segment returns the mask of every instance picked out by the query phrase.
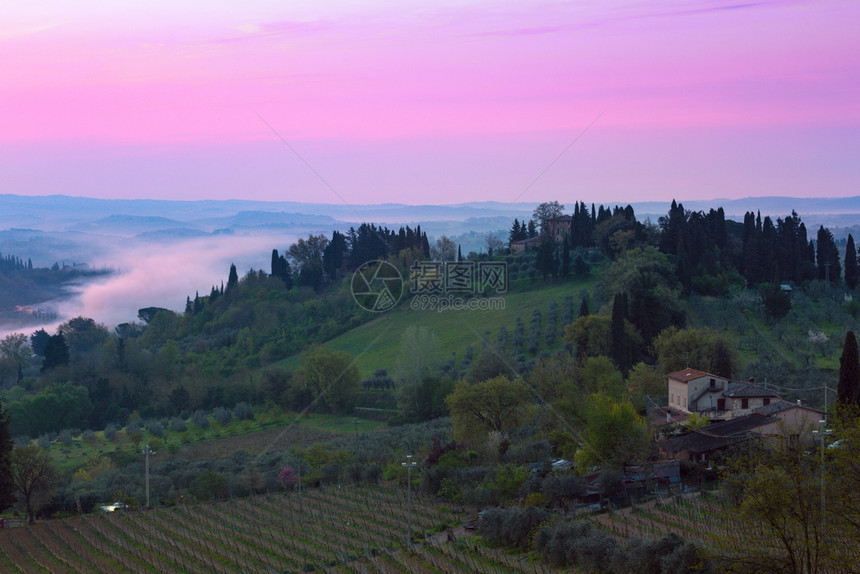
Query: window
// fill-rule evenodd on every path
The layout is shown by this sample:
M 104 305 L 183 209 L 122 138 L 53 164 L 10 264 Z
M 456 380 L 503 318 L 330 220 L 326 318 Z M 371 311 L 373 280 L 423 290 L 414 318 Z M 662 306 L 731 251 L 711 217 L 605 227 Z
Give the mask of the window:
M 716 387 L 716 382 L 714 378 L 710 378 L 710 388 L 713 389 Z
M 741 408 L 744 409 L 748 409 L 749 407 L 748 400 L 747 398 L 743 398 L 741 401 Z
M 770 404 L 770 398 L 763 398 L 763 406 L 766 406 Z

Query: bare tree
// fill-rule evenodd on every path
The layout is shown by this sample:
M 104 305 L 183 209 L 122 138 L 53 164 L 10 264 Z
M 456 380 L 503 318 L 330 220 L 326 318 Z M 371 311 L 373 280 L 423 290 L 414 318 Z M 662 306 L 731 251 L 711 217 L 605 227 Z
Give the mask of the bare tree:
M 33 354 L 30 346 L 28 337 L 21 333 L 14 333 L 6 336 L 0 342 L 0 355 L 7 359 L 12 360 L 22 366 L 28 366 Z
M 437 239 L 435 244 L 431 249 L 431 257 L 437 261 L 455 261 L 457 256 L 457 246 L 451 239 L 444 235 L 443 235 Z
M 10 459 L 15 488 L 23 495 L 29 522 L 35 522 L 35 500 L 44 495 L 48 495 L 53 489 L 57 473 L 48 453 L 36 445 L 31 444 L 20 448 L 16 447 L 11 454 Z
M 553 201 L 551 202 L 544 202 L 538 205 L 533 214 L 533 218 L 540 224 L 542 234 L 545 230 L 545 221 L 561 216 L 565 207 L 557 201 Z
M 299 273 L 308 266 L 322 266 L 323 255 L 329 240 L 323 234 L 318 235 L 310 235 L 306 240 L 301 238 L 294 244 L 289 247 L 287 254 L 291 266 L 294 271 Z
M 488 253 L 492 256 L 502 253 L 505 247 L 505 243 L 495 235 L 492 233 L 488 233 L 486 237 L 486 244 Z

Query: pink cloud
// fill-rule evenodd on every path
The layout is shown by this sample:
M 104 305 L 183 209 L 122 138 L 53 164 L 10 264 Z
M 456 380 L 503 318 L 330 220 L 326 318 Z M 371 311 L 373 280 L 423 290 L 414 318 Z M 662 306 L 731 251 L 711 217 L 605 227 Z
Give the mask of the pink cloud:
M 703 2 L 564 4 L 537 2 L 513 6 L 489 1 L 434 6 L 336 3 L 322 6 L 301 3 L 280 8 L 254 1 L 241 8 L 218 3 L 195 20 L 190 4 L 170 12 L 160 1 L 147 13 L 108 7 L 85 9 L 76 21 L 71 7 L 58 14 L 71 23 L 31 34 L 0 37 L 12 58 L 0 59 L 0 143 L 111 149 L 104 157 L 162 157 L 166 150 L 181 150 L 177 157 L 203 156 L 233 147 L 237 165 L 249 143 L 282 146 L 252 110 L 259 112 L 284 138 L 310 149 L 319 144 L 334 173 L 346 172 L 357 150 L 374 150 L 385 158 L 443 141 L 480 164 L 485 156 L 517 160 L 498 140 L 511 138 L 552 143 L 557 134 L 572 137 L 604 110 L 599 125 L 615 138 L 603 163 L 637 166 L 642 158 L 619 153 L 650 132 L 652 141 L 719 141 L 724 130 L 733 130 L 739 140 L 756 129 L 773 135 L 759 151 L 775 150 L 759 164 L 762 174 L 780 162 L 780 131 L 820 133 L 860 124 L 857 63 L 860 56 L 854 25 L 860 8 L 849 2 Z M 418 156 L 401 162 L 415 167 L 401 179 L 428 194 L 449 192 L 420 183 L 437 165 Z M 348 181 L 367 198 L 375 192 L 373 173 Z M 469 187 L 489 190 L 501 179 L 487 171 Z M 720 171 L 756 174 L 741 159 Z M 119 171 L 103 175 L 109 181 L 143 173 Z M 619 190 L 622 182 L 610 171 L 605 185 Z M 237 166 L 235 181 L 258 176 Z M 465 181 L 471 172 L 465 167 L 451 179 Z M 482 152 L 469 148 L 477 140 L 492 148 Z M 15 30 L 37 25 L 20 17 Z M 222 193 L 245 194 L 247 187 L 239 185 Z M 661 181 L 633 182 L 657 188 Z M 829 161 L 818 168 L 826 179 Z M 278 188 L 274 178 L 260 187 Z M 27 185 L 11 190 L 27 194 Z M 164 184 L 153 179 L 150 190 Z M 194 193 L 207 192 L 202 182 Z M 192 193 L 175 187 L 172 193 Z

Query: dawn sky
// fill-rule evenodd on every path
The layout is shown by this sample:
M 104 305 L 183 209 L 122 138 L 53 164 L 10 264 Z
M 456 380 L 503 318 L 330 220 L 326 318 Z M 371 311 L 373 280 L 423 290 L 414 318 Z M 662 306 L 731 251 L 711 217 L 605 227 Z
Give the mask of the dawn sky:
M 109 198 L 293 200 L 332 203 L 457 203 L 467 201 L 583 201 L 611 202 L 775 195 L 836 197 L 860 194 L 860 2 L 819 0 L 814 2 L 719 0 L 600 1 L 311 1 L 54 0 L 3 3 L 0 34 L 0 193 L 31 195 L 61 194 Z M 323 183 L 281 137 L 328 183 Z

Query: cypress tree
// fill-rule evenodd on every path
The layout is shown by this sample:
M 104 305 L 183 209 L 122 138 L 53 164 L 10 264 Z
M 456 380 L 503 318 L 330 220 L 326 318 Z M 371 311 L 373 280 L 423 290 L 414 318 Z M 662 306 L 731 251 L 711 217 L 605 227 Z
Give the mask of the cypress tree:
M 521 229 L 519 221 L 515 218 L 509 237 L 509 242 L 513 242 L 517 241 L 521 239 Z
M 818 278 L 830 282 L 838 281 L 841 275 L 841 268 L 838 251 L 832 233 L 821 225 L 817 234 L 816 255 L 818 266 Z
M 58 366 L 64 366 L 69 364 L 69 350 L 63 332 L 59 332 L 55 335 L 50 337 L 45 347 L 44 353 L 45 353 L 41 371 L 43 373 Z
M 280 257 L 277 249 L 273 249 L 271 259 L 271 271 L 270 275 L 274 277 L 280 277 Z
M 562 250 L 561 275 L 565 278 L 569 275 L 570 267 L 570 248 L 568 235 L 566 234 L 563 239 Z
M 283 260 L 282 265 L 282 270 L 283 274 L 281 278 L 285 284 L 287 290 L 291 289 L 293 285 L 292 274 L 292 270 L 290 265 L 288 261 L 282 255 L 281 259 Z
M 229 291 L 238 286 L 238 276 L 235 264 L 231 263 L 226 290 Z
M 858 274 L 858 264 L 857 253 L 854 240 L 850 233 L 847 240 L 845 257 L 844 262 L 844 275 L 846 284 L 851 291 L 856 287 L 860 278 L 860 274 Z
M 8 416 L 2 403 L 0 403 L 0 512 L 12 506 L 16 499 L 16 491 L 13 478 L 11 464 L 11 456 L 14 445 L 11 437 L 10 424 Z
M 611 339 L 610 343 L 611 347 L 612 357 L 621 371 L 626 375 L 629 368 L 628 351 L 628 347 L 624 329 L 624 324 L 626 312 L 625 308 L 626 304 L 624 295 L 619 293 L 614 296 L 611 318 Z
M 858 357 L 858 348 L 856 338 L 853 331 L 848 331 L 846 336 L 840 361 L 839 378 L 837 393 L 837 403 L 840 408 L 850 407 L 851 408 L 856 408 L 860 407 L 860 357 Z
M 581 301 L 579 312 L 579 317 L 585 317 L 590 314 L 587 296 L 584 295 Z
M 423 258 L 428 260 L 430 256 L 430 250 L 429 241 L 425 231 L 421 236 L 421 242 Z
M 544 280 L 547 280 L 551 273 L 555 277 L 557 266 L 557 262 L 555 258 L 555 244 L 548 235 L 544 235 L 539 247 L 536 264 L 537 269 L 541 272 Z

